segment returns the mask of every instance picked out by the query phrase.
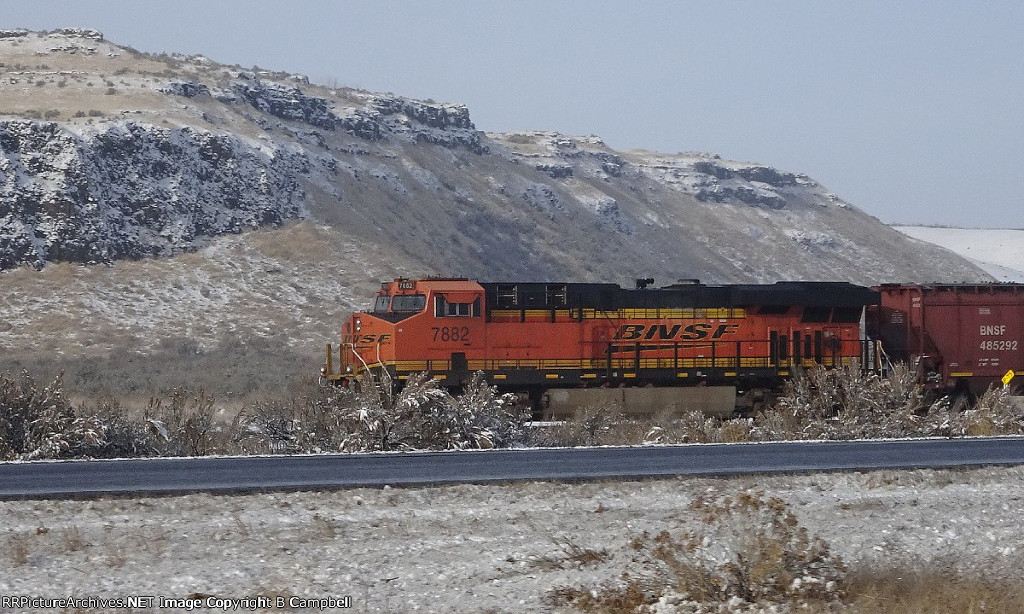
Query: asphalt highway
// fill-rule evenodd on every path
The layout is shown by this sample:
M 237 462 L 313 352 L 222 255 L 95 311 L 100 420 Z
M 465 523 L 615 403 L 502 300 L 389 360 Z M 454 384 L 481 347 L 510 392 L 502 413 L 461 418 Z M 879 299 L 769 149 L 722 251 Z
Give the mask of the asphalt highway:
M 0 498 L 45 498 L 105 494 L 212 492 L 267 490 L 306 490 L 368 486 L 495 482 L 525 480 L 567 480 L 688 475 L 726 475 L 911 468 L 936 468 L 1024 464 L 1024 437 L 995 437 L 987 438 L 848 441 L 844 442 L 791 442 L 595 448 L 497 450 L 480 451 L 283 456 L 175 458 L 0 463 Z

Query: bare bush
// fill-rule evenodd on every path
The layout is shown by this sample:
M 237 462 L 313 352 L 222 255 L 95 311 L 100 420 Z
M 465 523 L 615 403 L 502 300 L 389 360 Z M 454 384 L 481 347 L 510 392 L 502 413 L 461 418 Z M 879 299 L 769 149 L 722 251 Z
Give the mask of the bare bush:
M 90 455 L 96 458 L 130 458 L 159 456 L 161 449 L 156 440 L 158 435 L 151 424 L 129 417 L 130 412 L 114 397 L 104 395 L 96 401 L 94 411 L 97 418 L 104 427 L 104 436 L 101 442 L 92 450 Z
M 562 537 L 552 540 L 557 550 L 557 554 L 546 554 L 532 558 L 530 562 L 531 566 L 547 570 L 571 568 L 579 568 L 596 565 L 607 560 L 611 554 L 605 549 L 597 549 L 584 547 L 566 537 Z
M 69 401 L 65 398 L 59 376 L 48 385 L 41 387 L 28 373 L 24 373 L 16 379 L 0 376 L 0 459 L 8 460 L 17 459 L 25 460 L 66 458 L 85 455 L 102 442 L 104 434 L 103 424 L 94 417 L 81 417 L 76 414 Z
M 516 405 L 514 395 L 502 395 L 486 383 L 482 374 L 476 374 L 460 396 L 454 396 L 439 385 L 438 381 L 424 373 L 410 376 L 401 390 L 396 391 L 389 379 L 377 380 L 366 377 L 357 392 L 340 389 L 323 390 L 288 402 L 257 402 L 243 412 L 240 423 L 244 449 L 251 450 L 264 442 L 271 452 L 370 451 L 506 447 L 521 442 L 524 436 L 523 426 L 529 416 Z
M 356 395 L 347 389 L 315 387 L 305 393 L 286 400 L 276 399 L 254 402 L 240 413 L 231 429 L 235 434 L 236 442 L 243 453 L 309 453 L 346 451 L 354 448 L 350 441 L 350 436 L 355 427 L 344 408 L 354 404 Z
M 224 425 L 216 424 L 214 416 L 214 400 L 206 396 L 201 388 L 194 396 L 184 389 L 179 388 L 173 391 L 167 403 L 158 398 L 151 398 L 148 406 L 144 413 L 144 419 L 147 424 L 155 446 L 160 456 L 200 456 L 228 452 L 227 445 L 228 438 L 224 432 Z
M 88 544 L 85 539 L 81 530 L 77 525 L 73 525 L 62 531 L 63 550 L 67 553 L 77 552 L 85 548 Z
M 231 421 L 219 419 L 212 396 L 175 387 L 164 397 L 151 397 L 148 406 L 132 411 L 103 391 L 91 407 L 72 408 L 63 391 L 63 376 L 57 376 L 49 386 L 40 386 L 26 371 L 20 378 L 0 377 L 0 459 L 32 459 L 85 457 L 196 456 L 221 453 L 297 453 L 486 448 L 531 444 L 555 446 L 714 443 L 803 439 L 850 439 L 879 437 L 1024 434 L 1024 408 L 1012 400 L 1011 391 L 993 387 L 966 411 L 946 398 L 926 405 L 923 391 L 908 368 L 901 366 L 884 378 L 852 367 L 829 371 L 818 369 L 797 373 L 773 407 L 754 416 L 723 419 L 692 411 L 680 416 L 664 413 L 651 418 L 626 417 L 602 406 L 589 409 L 562 423 L 540 429 L 524 429 L 530 413 L 511 394 L 500 394 L 477 372 L 458 395 L 426 374 L 412 375 L 399 390 L 386 375 L 380 381 L 367 377 L 357 389 L 321 387 L 308 379 L 287 398 L 267 395 L 249 404 Z M 184 342 L 168 347 L 193 358 L 199 351 L 195 344 Z M 76 372 L 79 380 L 90 375 L 82 366 Z
M 924 388 L 917 383 L 915 373 L 905 365 L 896 365 L 887 376 L 862 372 L 854 366 L 833 370 L 817 369 L 799 372 L 787 384 L 775 407 L 757 416 L 757 427 L 788 439 L 853 439 L 881 437 L 1000 435 L 1024 433 L 1024 412 L 1011 401 L 1012 391 L 993 387 L 972 406 L 963 411 L 956 397 L 943 397 L 932 403 L 927 403 Z
M 358 418 L 358 428 L 352 438 L 365 450 L 438 449 L 455 449 L 505 447 L 518 443 L 522 439 L 527 413 L 517 406 L 514 395 L 501 395 L 485 381 L 483 374 L 478 372 L 466 386 L 461 396 L 456 398 L 425 373 L 411 375 L 397 395 L 393 392 L 390 381 L 365 382 L 357 404 L 349 410 Z
M 677 533 L 662 531 L 653 536 L 646 532 L 630 541 L 633 563 L 640 566 L 639 572 L 625 572 L 619 578 L 596 589 L 559 587 L 548 593 L 547 600 L 554 605 L 571 605 L 585 611 L 656 611 L 647 607 L 657 603 L 680 605 L 685 603 L 692 609 L 708 604 L 728 603 L 735 607 L 745 604 L 836 604 L 846 595 L 848 568 L 823 539 L 809 534 L 782 500 L 759 491 L 745 491 L 732 496 L 710 491 L 693 501 L 689 508 L 701 521 L 701 527 L 693 531 L 684 530 Z M 626 604 L 630 609 L 616 609 Z
M 607 407 L 589 407 L 569 418 L 539 433 L 538 441 L 541 445 L 563 447 L 594 446 L 599 445 L 618 444 L 629 445 L 636 436 L 635 430 L 631 429 L 631 421 Z
M 846 439 L 899 436 L 913 426 L 913 416 L 924 408 L 924 392 L 916 382 L 916 374 L 904 365 L 898 365 L 886 376 L 864 372 L 856 364 L 834 369 L 817 368 L 797 371 L 785 385 L 783 394 L 772 409 L 762 415 L 762 421 L 769 421 L 788 428 L 787 438 L 806 439 Z M 781 415 L 772 416 L 773 411 Z

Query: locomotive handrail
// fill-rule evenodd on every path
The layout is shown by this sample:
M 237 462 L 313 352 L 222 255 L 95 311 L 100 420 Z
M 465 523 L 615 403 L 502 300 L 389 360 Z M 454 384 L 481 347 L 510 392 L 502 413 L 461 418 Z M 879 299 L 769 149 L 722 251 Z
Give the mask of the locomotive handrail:
M 614 372 L 622 371 L 631 372 L 639 370 L 666 370 L 683 372 L 695 369 L 728 370 L 763 368 L 774 368 L 783 371 L 794 368 L 811 368 L 815 366 L 835 367 L 853 364 L 854 360 L 849 357 L 837 358 L 826 356 L 819 362 L 813 358 L 802 358 L 798 361 L 792 358 L 775 366 L 767 356 L 715 356 L 704 357 L 670 357 L 640 358 L 638 363 L 634 357 L 605 358 L 555 359 L 473 359 L 467 361 L 468 371 L 493 371 L 530 369 L 539 371 L 552 370 L 568 370 L 599 371 L 610 369 Z M 451 367 L 451 362 L 446 360 L 399 361 L 367 363 L 357 351 L 352 353 L 360 360 L 363 370 L 384 366 L 395 369 L 400 372 L 428 371 L 433 372 L 448 371 Z

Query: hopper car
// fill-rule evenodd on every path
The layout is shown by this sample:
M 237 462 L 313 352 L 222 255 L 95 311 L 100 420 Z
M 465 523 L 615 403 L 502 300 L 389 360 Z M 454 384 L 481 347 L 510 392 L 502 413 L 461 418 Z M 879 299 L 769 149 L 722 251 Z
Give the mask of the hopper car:
M 868 335 L 879 340 L 889 358 L 915 365 L 920 381 L 926 388 L 939 392 L 955 392 L 969 396 L 979 394 L 990 386 L 1012 381 L 1018 373 L 1024 375 L 1024 284 L 996 283 L 992 284 L 884 284 L 876 288 L 879 293 L 879 303 L 867 308 Z

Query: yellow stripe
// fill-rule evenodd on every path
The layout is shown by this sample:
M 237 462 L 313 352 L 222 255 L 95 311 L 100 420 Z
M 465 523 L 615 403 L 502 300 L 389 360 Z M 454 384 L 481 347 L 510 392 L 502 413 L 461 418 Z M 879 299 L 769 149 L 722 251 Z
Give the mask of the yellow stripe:
M 581 379 L 592 379 L 597 377 L 597 375 L 593 373 L 587 373 L 580 375 Z
M 950 373 L 950 377 L 969 377 L 973 376 L 973 372 L 960 372 L 956 373 Z
M 623 376 L 625 378 L 634 378 L 636 377 L 636 373 L 624 373 Z
M 558 379 L 559 377 L 559 375 L 557 374 L 549 373 L 544 376 L 548 379 Z
M 507 377 L 507 375 L 503 374 L 495 374 L 494 376 L 493 374 L 493 379 L 506 379 Z
M 687 373 L 677 373 L 677 378 L 683 378 L 688 377 L 689 374 Z
M 623 309 L 615 311 L 601 311 L 593 309 L 583 309 L 583 315 L 585 319 L 698 319 L 746 318 L 746 312 L 744 308 L 677 309 L 664 308 L 662 309 Z

